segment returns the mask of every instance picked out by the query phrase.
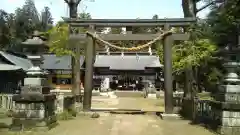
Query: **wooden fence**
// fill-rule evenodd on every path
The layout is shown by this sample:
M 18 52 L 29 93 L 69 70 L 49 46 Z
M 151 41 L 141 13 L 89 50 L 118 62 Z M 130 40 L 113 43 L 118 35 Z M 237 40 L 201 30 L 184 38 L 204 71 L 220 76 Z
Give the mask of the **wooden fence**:
M 199 99 L 195 100 L 196 109 L 195 118 L 197 118 L 193 121 L 196 121 L 200 123 L 207 124 L 211 124 L 212 120 L 214 119 L 214 115 L 212 110 L 211 103 L 213 101 L 209 100 L 202 100 Z
M 204 124 L 211 124 L 212 120 L 214 119 L 214 115 L 212 110 L 211 103 L 213 101 L 209 100 L 205 100 L 197 98 L 195 98 L 194 103 L 194 108 L 190 107 L 187 107 L 185 112 L 189 112 L 186 114 L 191 116 L 183 116 L 189 119 L 189 117 L 192 121 Z M 183 97 L 174 97 L 174 106 L 177 107 L 182 107 L 183 105 Z M 192 105 L 191 100 L 188 101 L 188 106 L 190 106 Z M 191 109 L 195 109 L 195 111 L 193 110 Z

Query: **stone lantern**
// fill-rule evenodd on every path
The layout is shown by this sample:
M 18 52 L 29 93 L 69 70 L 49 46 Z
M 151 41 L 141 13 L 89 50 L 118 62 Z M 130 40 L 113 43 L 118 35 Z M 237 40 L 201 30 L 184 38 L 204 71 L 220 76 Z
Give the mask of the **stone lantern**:
M 214 100 L 212 105 L 212 110 L 214 118 L 214 123 L 220 134 L 229 135 L 239 135 L 240 133 L 240 80 L 237 71 L 239 64 L 237 61 L 237 55 L 240 51 L 240 48 L 237 46 L 231 46 L 229 45 L 221 52 L 225 59 L 223 67 L 224 66 L 226 70 L 226 72 L 227 72 L 225 76 L 218 87 L 218 90 L 213 94 Z
M 26 48 L 25 52 L 28 56 L 28 58 L 32 61 L 33 65 L 27 72 L 27 76 L 24 80 L 24 85 L 21 89 L 20 94 L 12 96 L 15 103 L 15 107 L 14 114 L 12 122 L 12 127 L 20 129 L 24 128 L 28 128 L 47 127 L 51 126 L 56 123 L 56 117 L 54 112 L 55 110 L 55 95 L 50 93 L 50 87 L 47 80 L 45 71 L 41 69 L 40 65 L 41 65 L 43 59 L 42 56 L 45 47 L 45 42 L 35 33 L 31 39 L 27 39 L 24 43 L 23 41 L 22 46 Z

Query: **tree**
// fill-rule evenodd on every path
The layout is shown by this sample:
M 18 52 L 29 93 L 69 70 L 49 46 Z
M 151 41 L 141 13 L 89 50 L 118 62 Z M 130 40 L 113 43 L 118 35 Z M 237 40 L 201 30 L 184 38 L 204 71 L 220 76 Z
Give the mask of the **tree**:
M 182 0 L 182 7 L 184 15 L 184 17 L 196 17 L 197 13 L 198 13 L 203 10 L 213 5 L 221 3 L 225 1 L 226 0 Z M 198 8 L 197 7 L 197 3 L 199 2 L 203 2 L 205 3 L 202 7 Z
M 30 38 L 35 30 L 42 31 L 46 31 L 52 27 L 53 23 L 53 19 L 51 15 L 50 9 L 48 7 L 44 7 L 43 11 L 41 12 L 41 16 L 39 16 L 39 14 L 36 8 L 33 0 L 26 0 L 24 5 L 21 7 L 19 7 L 16 9 L 14 14 L 8 14 L 7 21 L 7 25 L 9 29 L 10 37 L 8 48 L 9 49 L 13 51 L 17 51 L 17 52 L 21 51 L 21 46 L 19 46 L 20 43 L 28 38 Z
M 22 8 L 24 14 L 26 15 L 27 19 L 31 19 L 31 20 L 33 24 L 34 25 L 38 24 L 40 22 L 39 15 L 38 11 L 37 10 L 35 5 L 34 0 L 26 0 L 25 3 Z
M 184 17 L 196 17 L 197 11 L 197 6 L 196 8 L 197 1 L 201 1 L 199 0 L 182 0 L 182 7 L 184 15 Z
M 193 100 L 194 96 L 195 96 L 192 91 L 193 91 L 193 77 L 194 79 L 193 72 L 193 67 L 189 65 L 184 68 L 184 96 L 185 98 L 189 98 Z M 182 6 L 184 17 L 185 18 L 191 17 L 192 18 L 196 18 L 197 12 L 197 6 L 196 8 L 197 1 L 195 0 L 182 0 Z M 184 31 L 186 32 L 187 30 L 185 27 Z M 187 64 L 186 62 L 185 64 Z
M 215 43 L 222 47 L 222 46 L 226 46 L 226 44 L 230 44 L 237 45 L 238 43 L 238 36 L 240 29 L 240 17 L 239 13 L 240 11 L 240 7 L 238 6 L 240 3 L 238 0 L 227 0 L 227 1 L 213 5 L 210 13 L 208 16 L 208 22 L 210 26 L 212 32 L 211 37 Z
M 48 51 L 55 53 L 55 54 L 60 56 L 65 55 L 72 55 L 72 56 L 74 55 L 73 51 L 71 51 L 67 45 L 69 44 L 68 41 L 69 29 L 67 24 L 60 24 L 62 23 L 58 24 L 48 31 L 48 33 L 47 33 L 49 38 L 48 39 L 48 45 L 50 46 L 50 50 Z
M 35 6 L 35 4 L 33 0 L 26 0 L 24 6 L 23 4 L 22 8 L 17 8 L 15 12 L 16 18 L 16 34 L 17 38 L 22 39 L 20 40 L 25 40 L 31 36 L 35 30 L 40 30 L 39 26 L 40 22 L 39 15 L 37 10 Z
M 216 47 L 220 49 L 227 46 L 228 45 L 234 46 L 238 45 L 238 41 L 240 18 L 239 11 L 240 13 L 240 6 L 239 8 L 240 1 L 236 0 L 220 0 L 216 1 L 212 4 L 210 8 L 210 12 L 207 17 L 207 22 L 209 34 L 208 35 L 209 39 L 210 39 L 218 46 Z M 204 81 L 205 85 L 210 89 L 215 89 L 211 87 L 216 87 L 222 77 L 224 72 L 224 68 L 222 66 L 222 60 L 221 56 L 216 56 L 219 58 L 213 62 L 207 63 L 207 66 L 203 65 L 202 68 L 205 72 L 205 74 L 208 74 L 208 77 L 205 77 L 207 81 Z M 210 0 L 213 1 L 215 0 Z M 202 75 L 204 74 L 203 72 Z
M 208 28 L 204 28 L 203 24 L 199 23 L 197 25 L 189 29 L 190 36 L 191 34 L 190 40 L 178 43 L 179 44 L 174 44 L 172 49 L 173 59 L 173 69 L 174 75 L 181 75 L 184 71 L 186 68 L 193 67 L 199 67 L 204 63 L 214 58 L 213 55 L 216 51 L 217 47 L 206 35 L 208 31 L 205 30 Z M 160 46 L 159 52 L 160 60 L 161 61 L 163 61 L 163 50 L 162 45 L 157 45 Z
M 53 20 L 52 15 L 50 11 L 50 8 L 46 6 L 47 7 L 44 7 L 43 11 L 41 13 L 41 19 L 40 20 L 41 24 L 40 22 L 41 31 L 45 31 L 49 30 L 52 26 L 53 24 Z
M 60 21 L 61 22 L 58 22 L 56 26 L 55 26 L 47 32 L 47 34 L 49 38 L 48 43 L 50 47 L 50 52 L 56 53 L 55 54 L 60 56 L 65 55 L 69 55 L 73 56 L 75 55 L 73 51 L 70 49 L 69 42 L 68 37 L 69 39 L 69 29 L 68 24 L 65 23 Z M 79 18 L 84 19 L 91 19 L 91 15 L 88 13 L 80 13 L 79 16 Z M 75 31 L 81 32 L 85 32 L 88 30 L 85 28 L 76 28 Z M 83 17 L 85 18 L 80 18 Z
M 8 25 L 9 14 L 3 10 L 0 10 L 0 49 L 4 48 L 10 43 L 11 37 L 10 29 Z
M 87 19 L 85 20 L 90 19 L 92 18 L 90 13 L 80 13 L 78 17 L 80 19 Z
M 80 54 L 76 54 L 75 51 L 72 49 L 71 49 L 74 45 L 74 49 L 76 48 L 77 49 L 75 46 L 79 44 L 80 43 L 75 41 L 71 42 L 70 43 L 69 36 L 70 30 L 68 26 L 68 25 L 63 22 L 59 22 L 57 25 L 47 32 L 49 38 L 48 42 L 50 46 L 50 51 L 55 53 L 55 54 L 59 56 L 65 55 L 69 55 L 71 56 L 72 76 L 72 82 L 74 82 L 72 86 L 72 92 L 74 95 L 80 92 L 79 95 L 81 92 L 77 87 L 80 85 L 80 82 L 78 82 L 78 79 L 80 79 L 80 73 L 78 65 L 79 64 L 75 65 L 75 63 L 78 63 L 79 57 Z M 85 17 L 80 19 L 91 19 L 91 15 L 88 13 L 82 13 L 78 15 L 80 16 L 78 17 Z M 85 28 L 76 28 L 72 30 L 78 33 L 86 32 L 88 30 Z M 77 79 L 77 81 L 74 80 Z M 82 51 L 81 53 L 83 53 Z M 76 86 L 77 84 L 78 86 Z

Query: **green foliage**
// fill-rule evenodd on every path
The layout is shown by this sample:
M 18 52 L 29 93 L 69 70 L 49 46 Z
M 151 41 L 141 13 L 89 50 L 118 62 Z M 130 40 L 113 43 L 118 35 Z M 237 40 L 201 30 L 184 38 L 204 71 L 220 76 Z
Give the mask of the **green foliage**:
M 99 118 L 100 116 L 101 115 L 96 112 L 94 112 L 91 116 L 91 118 Z
M 9 17 L 8 13 L 3 10 L 0 10 L 0 48 L 5 48 L 7 44 L 9 44 L 10 43 L 11 35 L 8 24 L 7 23 L 9 19 Z
M 57 24 L 57 25 L 50 30 L 49 30 L 47 34 L 48 34 L 49 37 L 48 42 L 49 47 L 50 45 L 50 49 L 49 51 L 56 54 L 57 55 L 61 56 L 64 55 L 70 55 L 74 56 L 74 54 L 72 50 L 68 47 L 69 42 L 68 41 L 69 29 L 67 24 Z
M 40 21 L 41 19 L 40 27 L 41 31 L 45 31 L 50 29 L 53 25 L 53 19 L 51 14 L 50 9 L 49 7 L 44 7 L 44 8 L 41 12 Z
M 240 18 L 239 11 L 240 13 L 239 1 L 237 0 L 229 0 L 225 1 L 218 1 L 217 3 L 213 3 L 211 7 L 210 12 L 207 17 L 207 22 L 205 26 L 203 27 L 205 31 L 205 33 L 207 33 L 206 37 L 210 40 L 216 44 L 217 48 L 225 47 L 227 44 L 236 45 L 238 44 L 238 36 L 240 29 Z M 223 75 L 223 70 L 221 66 L 222 64 L 220 60 L 216 60 L 207 63 L 207 62 L 202 65 L 201 70 L 203 70 L 201 74 L 202 76 L 206 76 L 205 77 L 200 79 L 203 80 L 204 84 L 212 90 L 215 89 L 217 82 L 218 84 L 220 79 Z
M 208 16 L 208 22 L 211 27 L 212 35 L 211 39 L 215 42 L 220 46 L 227 45 L 225 44 L 231 43 L 236 44 L 237 40 L 237 36 L 239 32 L 240 28 L 240 13 L 239 15 L 240 10 L 239 1 L 237 0 L 228 0 L 221 3 L 219 3 L 213 6 L 212 7 L 210 14 Z
M 19 39 L 25 40 L 32 34 L 34 30 L 39 30 L 38 27 L 40 23 L 40 18 L 39 20 L 38 12 L 36 8 L 35 4 L 33 0 L 26 0 L 24 5 L 21 8 L 17 8 L 15 12 L 16 18 L 16 37 L 21 38 Z
M 48 36 L 49 37 L 48 44 L 50 47 L 50 52 L 54 53 L 59 56 L 68 55 L 75 56 L 74 49 L 71 49 L 75 47 L 73 46 L 79 43 L 78 42 L 74 42 L 74 43 L 69 41 L 69 29 L 68 24 L 67 24 L 63 22 L 59 22 L 58 24 L 51 29 L 46 33 Z M 88 13 L 81 13 L 80 15 L 79 13 L 79 18 L 84 19 L 91 19 L 91 15 Z M 76 32 L 85 32 L 88 30 L 85 28 L 76 28 L 72 30 Z
M 175 74 L 179 74 L 184 71 L 184 69 L 188 68 L 189 67 L 199 67 L 202 61 L 206 61 L 212 58 L 212 54 L 216 51 L 216 47 L 210 40 L 206 39 L 198 39 L 196 40 L 185 41 L 179 44 L 177 44 L 172 47 L 173 61 L 173 71 Z M 161 45 L 159 45 L 159 49 L 158 53 L 160 57 L 160 61 L 163 61 L 163 46 Z
M 74 118 L 71 113 L 70 114 L 68 110 L 64 110 L 63 112 L 58 114 L 57 116 L 58 120 L 70 120 Z
M 33 0 L 25 0 L 25 4 L 21 7 L 18 7 L 15 11 L 15 13 L 10 13 L 10 14 L 2 10 L 0 10 L 0 45 L 1 49 L 10 49 L 14 51 L 19 51 L 22 49 L 19 45 L 20 43 L 28 38 L 32 35 L 35 30 L 41 31 L 45 31 L 52 27 L 53 22 L 50 10 L 48 7 L 44 7 L 44 10 L 42 11 L 40 17 L 35 5 L 35 4 Z
M 77 116 L 77 111 L 72 107 L 68 108 L 70 109 L 66 109 L 61 113 L 57 115 L 58 120 L 70 120 Z

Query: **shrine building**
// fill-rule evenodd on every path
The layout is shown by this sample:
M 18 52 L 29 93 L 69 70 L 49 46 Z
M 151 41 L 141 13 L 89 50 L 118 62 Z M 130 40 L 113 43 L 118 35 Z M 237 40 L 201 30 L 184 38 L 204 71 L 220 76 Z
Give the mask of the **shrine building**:
M 93 78 L 94 84 L 95 89 L 103 89 L 101 88 L 116 90 L 131 90 L 135 89 L 139 90 L 143 89 L 143 86 L 137 85 L 144 81 L 147 81 L 154 85 L 160 81 L 162 70 L 163 65 L 159 62 L 159 58 L 155 55 L 150 55 L 147 53 L 138 53 L 140 54 L 132 53 L 124 53 L 124 55 L 120 53 L 114 53 L 108 54 L 100 53 L 95 56 L 94 70 L 94 74 Z M 44 59 L 43 63 L 42 68 L 48 70 L 50 74 L 49 76 L 49 80 L 53 86 L 58 87 L 62 89 L 71 89 L 72 80 L 71 69 L 71 56 L 66 56 L 58 57 L 53 54 L 43 54 Z M 83 55 L 80 59 L 81 75 L 81 81 L 84 82 L 84 70 L 85 64 Z M 133 88 L 137 86 L 135 85 L 139 86 L 137 88 Z M 104 84 L 107 82 L 109 84 Z

